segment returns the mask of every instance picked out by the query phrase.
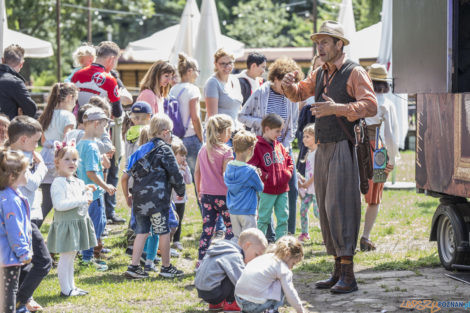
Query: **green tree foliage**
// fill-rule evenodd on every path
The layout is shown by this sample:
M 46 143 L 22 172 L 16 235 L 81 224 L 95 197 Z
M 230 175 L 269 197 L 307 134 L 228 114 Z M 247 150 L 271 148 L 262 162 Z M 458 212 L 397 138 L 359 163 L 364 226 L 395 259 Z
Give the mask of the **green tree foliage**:
M 353 5 L 356 24 L 356 29 L 360 30 L 367 27 L 377 23 L 381 20 L 382 0 L 353 0 Z

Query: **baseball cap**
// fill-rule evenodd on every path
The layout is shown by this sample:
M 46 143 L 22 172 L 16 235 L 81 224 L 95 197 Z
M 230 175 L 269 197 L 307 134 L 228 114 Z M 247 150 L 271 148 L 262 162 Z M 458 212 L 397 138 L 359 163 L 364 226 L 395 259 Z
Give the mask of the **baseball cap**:
M 84 122 L 91 121 L 100 120 L 104 119 L 108 121 L 111 121 L 104 112 L 101 108 L 94 107 L 85 111 L 84 115 L 83 116 L 83 120 Z
M 149 103 L 148 103 L 144 101 L 137 101 L 132 105 L 131 110 L 132 113 L 141 113 L 152 114 L 152 109 Z

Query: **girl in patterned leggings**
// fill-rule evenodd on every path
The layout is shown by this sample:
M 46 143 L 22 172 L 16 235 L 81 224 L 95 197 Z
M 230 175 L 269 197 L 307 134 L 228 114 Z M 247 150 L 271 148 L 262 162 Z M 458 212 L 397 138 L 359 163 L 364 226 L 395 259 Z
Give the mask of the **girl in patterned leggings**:
M 226 144 L 231 137 L 232 120 L 228 115 L 222 114 L 218 114 L 208 118 L 206 129 L 206 135 L 207 141 L 198 153 L 195 170 L 195 180 L 197 192 L 200 198 L 202 208 L 203 222 L 203 228 L 200 239 L 197 268 L 210 245 L 217 219 L 221 214 L 226 228 L 225 239 L 231 239 L 233 236 L 229 212 L 226 203 L 227 188 L 225 184 L 223 175 L 226 167 L 229 161 L 233 160 L 233 154 L 232 149 Z
M 304 160 L 306 163 L 305 178 L 299 175 L 299 192 L 301 196 L 301 206 L 300 210 L 301 218 L 301 234 L 298 239 L 301 241 L 310 240 L 308 228 L 309 228 L 308 211 L 313 202 L 313 211 L 316 218 L 319 218 L 318 208 L 315 194 L 314 181 L 314 162 L 317 145 L 315 141 L 315 133 L 314 124 L 308 124 L 303 131 L 303 143 L 309 150 Z

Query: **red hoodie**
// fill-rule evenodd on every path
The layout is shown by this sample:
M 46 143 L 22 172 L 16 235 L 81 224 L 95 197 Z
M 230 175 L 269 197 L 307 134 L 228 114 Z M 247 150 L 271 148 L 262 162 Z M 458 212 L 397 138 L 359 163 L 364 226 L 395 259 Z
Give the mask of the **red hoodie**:
M 261 178 L 264 184 L 264 188 L 263 192 L 268 194 L 277 195 L 289 191 L 289 187 L 288 183 L 292 176 L 293 170 L 293 161 L 289 154 L 281 143 L 276 140 L 272 143 L 270 143 L 261 136 L 257 136 L 258 140 L 255 147 L 253 156 L 248 163 L 261 169 L 262 174 Z

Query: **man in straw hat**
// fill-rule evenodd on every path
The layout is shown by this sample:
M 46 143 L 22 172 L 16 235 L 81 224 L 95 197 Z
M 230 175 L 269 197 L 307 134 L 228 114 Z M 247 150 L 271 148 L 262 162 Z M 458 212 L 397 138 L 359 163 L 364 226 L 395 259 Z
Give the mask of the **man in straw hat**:
M 355 252 L 361 220 L 361 205 L 358 168 L 353 149 L 354 127 L 358 119 L 375 115 L 377 111 L 377 102 L 369 76 L 362 67 L 348 59 L 342 48 L 350 42 L 344 35 L 342 25 L 333 21 L 326 21 L 321 26 L 319 32 L 311 35 L 311 39 L 316 42 L 318 55 L 325 64 L 314 71 L 304 80 L 294 84 L 295 73 L 286 74 L 282 82 L 283 93 L 292 101 L 300 102 L 314 95 L 316 102 L 311 107 L 312 115 L 316 115 L 315 130 L 318 145 L 314 169 L 314 181 L 320 216 L 321 230 L 328 254 L 333 255 L 335 260 L 334 270 L 330 278 L 316 283 L 316 288 L 329 289 L 333 293 L 348 293 L 358 289 L 353 270 L 353 256 Z

